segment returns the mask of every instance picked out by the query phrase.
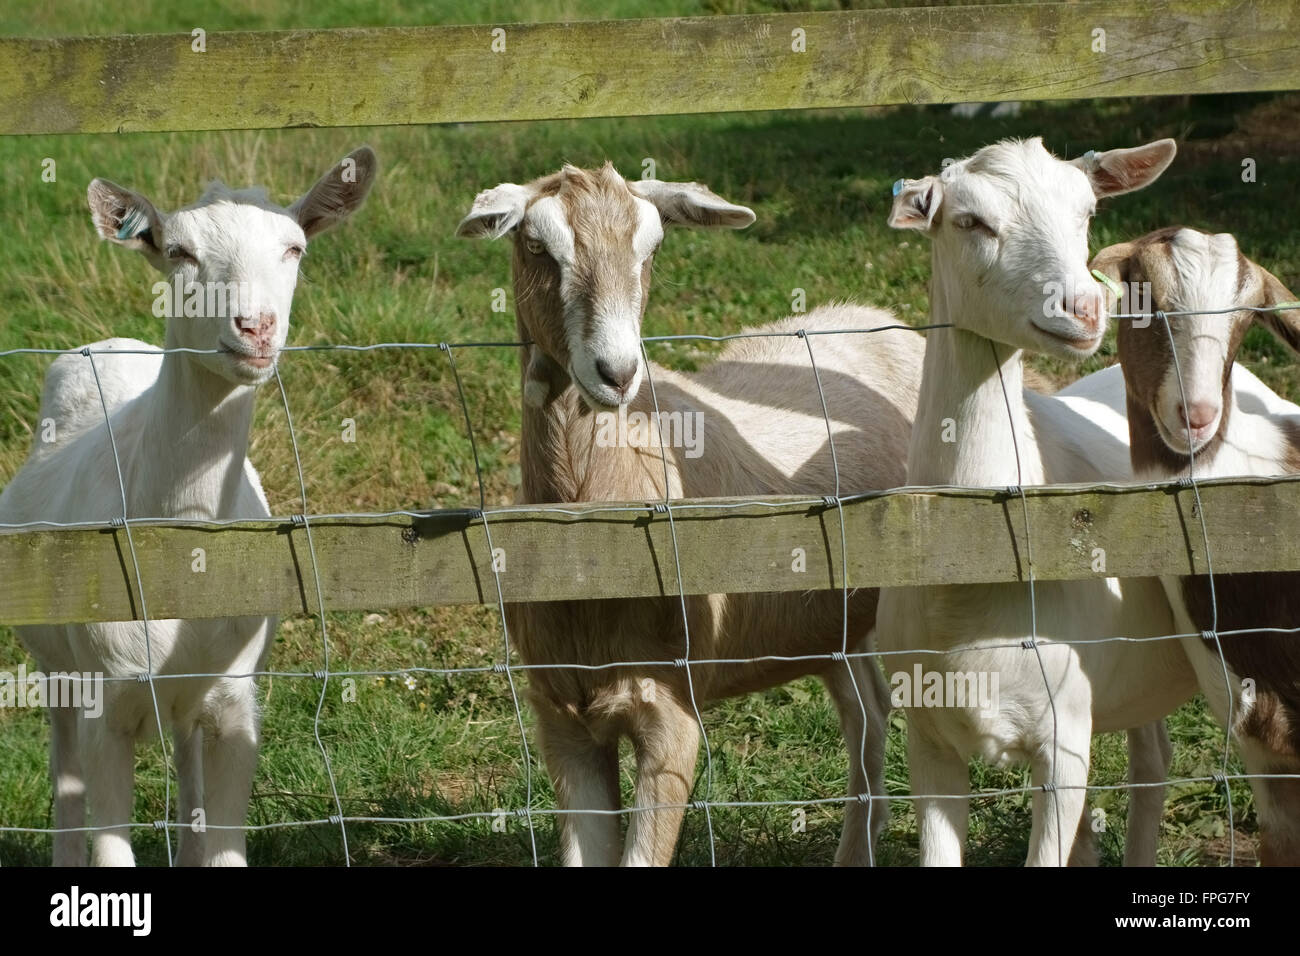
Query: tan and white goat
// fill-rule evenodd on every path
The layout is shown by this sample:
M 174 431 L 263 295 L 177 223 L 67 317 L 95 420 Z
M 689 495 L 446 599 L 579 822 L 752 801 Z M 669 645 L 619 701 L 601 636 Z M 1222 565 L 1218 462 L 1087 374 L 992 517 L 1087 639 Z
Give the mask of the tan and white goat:
M 655 501 L 671 498 L 758 494 L 828 494 L 837 487 L 818 388 L 803 338 L 738 339 L 699 374 L 683 375 L 643 361 L 640 339 L 653 259 L 667 224 L 744 228 L 754 215 L 696 184 L 626 180 L 609 164 L 595 171 L 568 167 L 525 185 L 503 184 L 478 195 L 457 234 L 514 240 L 512 267 L 519 336 L 532 344 L 523 354 L 522 502 Z M 696 706 L 814 674 L 824 679 L 837 707 L 850 757 L 849 793 L 882 795 L 883 725 L 889 697 L 876 665 L 858 657 L 846 663 L 822 657 L 811 660 L 757 660 L 746 664 L 532 670 L 528 682 L 543 752 L 557 794 L 563 859 L 567 865 L 620 862 L 618 740 L 630 737 L 636 758 L 635 802 L 621 859 L 626 865 L 670 863 L 694 779 L 700 737 Z M 834 431 L 842 489 L 886 489 L 901 482 L 920 369 L 922 339 L 902 330 L 857 336 L 814 336 L 813 347 Z M 622 661 L 674 661 L 688 656 L 681 602 L 670 598 L 509 605 L 509 623 L 523 659 L 530 664 L 610 665 Z M 842 594 L 824 591 L 695 596 L 686 600 L 692 660 L 830 655 L 842 649 Z M 625 405 L 629 422 L 641 413 L 655 428 L 649 376 L 662 414 L 699 417 L 702 447 L 665 447 L 669 486 L 657 441 L 601 439 L 601 417 Z M 895 321 L 883 310 L 846 305 L 815 310 L 763 328 L 772 332 L 873 327 Z M 886 820 L 885 801 L 849 802 L 837 863 L 866 863 L 869 843 Z M 875 622 L 877 592 L 858 589 L 848 600 L 848 650 L 864 650 Z

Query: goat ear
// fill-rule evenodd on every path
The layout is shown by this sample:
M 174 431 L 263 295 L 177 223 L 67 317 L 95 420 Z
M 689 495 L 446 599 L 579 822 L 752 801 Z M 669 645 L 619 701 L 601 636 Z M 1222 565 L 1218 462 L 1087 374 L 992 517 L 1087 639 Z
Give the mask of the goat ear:
M 942 185 L 936 177 L 929 176 L 918 180 L 899 180 L 894 187 L 894 198 L 888 220 L 889 227 L 899 229 L 911 229 L 927 232 L 933 225 L 942 201 Z
M 361 146 L 353 151 L 317 181 L 315 185 L 288 208 L 308 239 L 342 222 L 362 205 L 376 177 L 378 169 L 377 156 L 369 146 Z
M 513 229 L 523 220 L 531 194 L 527 187 L 512 183 L 503 183 L 493 188 L 482 191 L 476 197 L 470 210 L 457 227 L 456 236 L 464 238 L 481 238 L 498 239 Z
M 1087 175 L 1097 198 L 1113 196 L 1143 188 L 1159 177 L 1173 161 L 1177 150 L 1175 140 L 1165 138 L 1139 147 L 1088 153 L 1070 162 Z
M 628 180 L 628 187 L 634 194 L 656 206 L 664 225 L 683 225 L 701 227 L 745 228 L 755 221 L 755 214 L 747 207 L 730 203 L 700 183 L 666 182 L 654 179 Z
M 101 238 L 143 253 L 153 261 L 158 261 L 163 256 L 160 250 L 162 217 L 147 198 L 133 191 L 104 179 L 96 178 L 88 185 L 87 196 L 94 225 Z
M 1276 276 L 1257 264 L 1252 263 L 1262 286 L 1260 306 L 1290 305 L 1295 307 L 1277 311 L 1255 313 L 1260 324 L 1269 329 L 1294 352 L 1300 355 L 1300 302 Z
M 1127 282 L 1130 270 L 1130 262 L 1136 247 L 1134 242 L 1126 242 L 1112 245 L 1103 249 L 1095 256 L 1090 264 L 1090 269 L 1101 272 L 1117 282 Z

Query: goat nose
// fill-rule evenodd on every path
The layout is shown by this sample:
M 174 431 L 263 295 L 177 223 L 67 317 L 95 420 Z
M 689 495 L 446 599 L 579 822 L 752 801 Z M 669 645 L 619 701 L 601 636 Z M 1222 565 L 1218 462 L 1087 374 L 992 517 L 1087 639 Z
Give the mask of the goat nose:
M 625 391 L 635 377 L 638 367 L 638 362 L 634 359 L 615 365 L 601 358 L 597 363 L 597 370 L 603 382 L 613 388 L 621 392 Z
M 1182 404 L 1178 405 L 1177 411 L 1180 421 L 1186 422 L 1193 429 L 1202 429 L 1213 423 L 1219 412 L 1217 404 L 1210 402 L 1194 402 L 1186 407 Z
M 241 335 L 259 341 L 269 341 L 275 329 L 275 317 L 273 313 L 263 312 L 255 316 L 240 316 L 236 318 L 236 325 Z
M 1073 315 L 1095 332 L 1100 326 L 1103 304 L 1100 294 L 1095 292 L 1075 294 L 1071 311 Z

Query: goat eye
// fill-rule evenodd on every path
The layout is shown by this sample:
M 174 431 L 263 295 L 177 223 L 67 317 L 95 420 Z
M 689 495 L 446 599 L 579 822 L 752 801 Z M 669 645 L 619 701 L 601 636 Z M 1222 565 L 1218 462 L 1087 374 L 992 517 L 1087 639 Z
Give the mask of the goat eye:
M 953 223 L 956 228 L 967 231 L 976 230 L 983 232 L 992 237 L 996 237 L 996 232 L 988 224 L 978 217 L 972 214 L 967 213 L 954 217 Z
M 189 251 L 179 244 L 172 244 L 167 247 L 165 253 L 167 259 L 184 261 L 197 262 L 196 257 Z
M 304 247 L 296 244 L 288 246 L 284 255 L 284 260 L 299 259 L 304 255 L 305 251 Z
M 529 237 L 525 237 L 525 247 L 530 254 L 536 255 L 540 255 L 544 253 L 545 249 L 544 243 L 537 239 Z

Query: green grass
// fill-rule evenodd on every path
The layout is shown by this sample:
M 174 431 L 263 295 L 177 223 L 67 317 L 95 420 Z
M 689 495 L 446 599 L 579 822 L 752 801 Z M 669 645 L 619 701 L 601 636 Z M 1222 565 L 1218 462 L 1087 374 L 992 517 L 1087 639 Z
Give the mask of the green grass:
M 512 339 L 513 316 L 491 311 L 492 289 L 509 286 L 507 249 L 451 238 L 476 191 L 505 180 L 526 180 L 568 161 L 589 166 L 610 159 L 628 176 L 653 157 L 661 178 L 700 180 L 758 212 L 757 225 L 742 233 L 674 232 L 659 258 L 645 333 L 722 332 L 787 314 L 793 288 L 806 289 L 810 305 L 844 297 L 893 306 L 906 321 L 923 321 L 930 261 L 924 241 L 886 229 L 890 184 L 900 176 L 921 176 L 997 137 L 1040 134 L 1061 155 L 1175 135 L 1189 144 L 1175 165 L 1152 189 L 1106 203 L 1094 229 L 1094 248 L 1174 222 L 1237 233 L 1246 251 L 1294 287 L 1300 277 L 1300 242 L 1293 224 L 1295 152 L 1233 133 L 1239 119 L 1268 98 L 1242 97 L 1199 101 L 1122 101 L 1029 105 L 1017 120 L 960 122 L 936 108 L 379 129 L 0 139 L 0 193 L 5 199 L 0 347 L 70 347 L 115 334 L 160 341 L 161 323 L 148 315 L 154 276 L 138 258 L 94 238 L 85 204 L 85 184 L 97 174 L 139 189 L 167 209 L 193 198 L 209 178 L 261 183 L 286 202 L 359 141 L 376 147 L 384 169 L 371 201 L 352 223 L 312 244 L 294 307 L 292 343 Z M 313 511 L 419 508 L 477 502 L 474 465 L 445 356 L 437 352 L 296 353 L 282 363 Z M 383 681 L 360 677 L 356 703 L 342 703 L 339 679 L 332 680 L 319 722 L 347 815 L 414 817 L 521 807 L 527 785 L 515 709 L 503 677 L 476 674 Z M 174 5 L 150 1 L 110 14 L 102 4 L 22 2 L 0 16 L 0 31 L 38 34 L 454 22 L 757 11 L 833 4 L 540 0 L 519 4 L 298 2 Z M 717 800 L 803 800 L 840 796 L 847 772 L 833 709 L 818 683 L 805 680 L 706 711 Z M 330 666 L 337 670 L 480 667 L 501 661 L 500 621 L 491 607 L 329 615 Z M 253 824 L 324 818 L 336 811 L 312 730 L 321 686 L 312 678 L 280 678 L 262 683 L 265 737 L 252 810 Z M 532 859 L 526 832 L 513 818 L 503 835 L 484 821 L 348 827 L 354 862 L 375 864 L 515 864 Z M 458 352 L 491 502 L 511 501 L 518 481 L 518 368 L 510 349 Z M 835 807 L 809 808 L 807 832 L 793 833 L 789 807 L 713 812 L 718 863 L 821 864 L 832 860 L 841 816 Z M 0 825 L 51 826 L 44 714 L 0 709 Z M 1161 863 L 1218 862 L 1227 810 L 1221 788 L 1177 787 L 1166 804 Z M 45 358 L 0 359 L 0 483 L 19 468 L 30 443 Z M 1028 797 L 977 799 L 973 811 L 970 862 L 1013 865 L 1024 858 L 1029 828 Z M 299 510 L 294 464 L 277 398 L 262 396 L 252 452 L 277 515 Z M 335 864 L 343 858 L 337 826 L 273 829 L 251 836 L 251 860 L 261 864 Z M 1205 775 L 1219 768 L 1223 735 L 1199 702 L 1173 716 L 1177 775 Z M 322 665 L 319 624 L 303 617 L 282 626 L 271 661 L 275 670 L 311 672 Z M 1283 396 L 1300 396 L 1300 377 L 1265 335 L 1251 333 L 1244 359 Z M 138 752 L 136 815 L 145 822 L 163 817 L 162 763 L 156 742 Z M 911 805 L 897 801 L 882 860 L 901 865 L 917 859 Z M 1125 794 L 1103 791 L 1092 802 L 1107 812 L 1102 860 L 1116 864 L 1122 855 Z M 1093 783 L 1120 783 L 1127 767 L 1123 739 L 1112 735 L 1095 742 Z M 47 863 L 47 837 L 0 834 L 0 861 Z M 902 715 L 893 715 L 886 776 L 892 794 L 908 792 Z M 705 817 L 688 813 L 678 861 L 697 865 L 710 860 Z M 1027 772 L 975 768 L 975 785 L 990 790 L 1027 784 Z M 710 348 L 655 346 L 655 357 L 680 369 L 698 366 Z M 1234 787 L 1234 816 L 1245 844 L 1255 827 L 1249 789 Z M 1039 365 L 1059 382 L 1114 360 L 1114 337 L 1084 369 Z M 165 861 L 162 837 L 142 830 L 134 842 L 142 863 Z M 543 863 L 557 858 L 553 818 L 541 817 L 535 835 Z M 532 745 L 534 807 L 553 807 L 552 793 Z M 28 659 L 10 631 L 0 629 L 0 670 Z M 1259 161 L 1259 183 L 1241 183 L 1239 162 L 1247 154 Z M 356 444 L 340 441 L 345 417 L 357 422 Z M 45 157 L 57 162 L 57 182 L 40 180 Z

